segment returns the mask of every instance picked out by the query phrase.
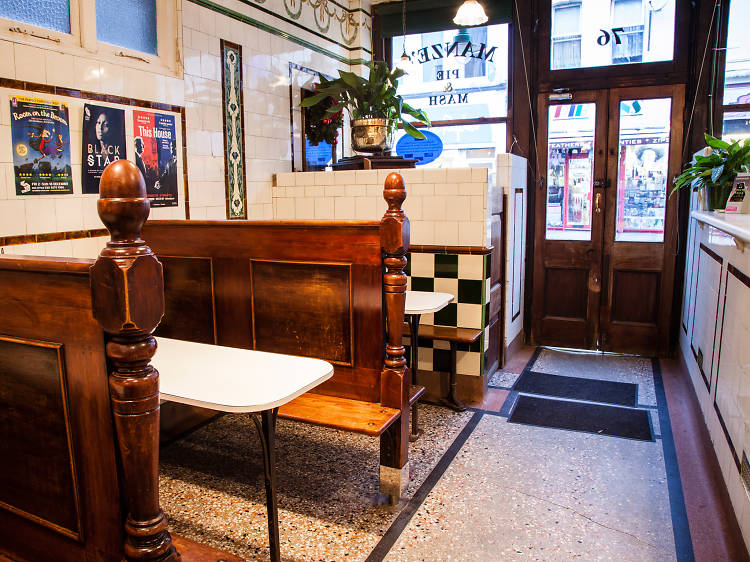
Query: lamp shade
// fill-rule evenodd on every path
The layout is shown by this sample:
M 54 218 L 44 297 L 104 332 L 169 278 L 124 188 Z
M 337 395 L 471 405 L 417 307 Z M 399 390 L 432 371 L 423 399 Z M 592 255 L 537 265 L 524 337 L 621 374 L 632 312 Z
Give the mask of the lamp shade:
M 461 26 L 476 26 L 487 22 L 488 18 L 481 4 L 476 0 L 465 0 L 459 8 L 457 13 L 453 20 L 454 23 Z

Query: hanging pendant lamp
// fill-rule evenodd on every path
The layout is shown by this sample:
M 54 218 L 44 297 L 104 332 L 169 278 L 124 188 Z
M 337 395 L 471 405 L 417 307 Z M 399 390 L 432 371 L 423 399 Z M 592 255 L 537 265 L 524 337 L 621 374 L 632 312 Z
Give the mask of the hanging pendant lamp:
M 481 4 L 476 0 L 465 0 L 459 8 L 457 13 L 453 20 L 456 25 L 463 26 L 474 26 L 486 23 L 488 18 Z
M 400 68 L 406 72 L 410 69 L 412 61 L 408 54 L 406 52 L 405 46 L 406 40 L 405 25 L 406 13 L 405 6 L 406 0 L 402 0 L 402 27 L 403 47 L 403 51 L 399 61 L 396 63 L 396 67 Z

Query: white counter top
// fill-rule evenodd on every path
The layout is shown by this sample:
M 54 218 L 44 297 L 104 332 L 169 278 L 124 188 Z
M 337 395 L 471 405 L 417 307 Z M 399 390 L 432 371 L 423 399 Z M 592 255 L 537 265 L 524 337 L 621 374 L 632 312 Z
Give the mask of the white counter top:
M 725 232 L 736 238 L 740 239 L 743 242 L 750 243 L 750 214 L 729 214 L 712 212 L 696 211 L 692 211 L 691 216 L 700 222 L 707 224 Z

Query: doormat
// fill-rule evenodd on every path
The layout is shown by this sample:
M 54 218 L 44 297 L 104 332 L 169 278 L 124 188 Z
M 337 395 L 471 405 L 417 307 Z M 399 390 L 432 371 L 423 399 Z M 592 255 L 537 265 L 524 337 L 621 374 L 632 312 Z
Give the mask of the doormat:
M 646 441 L 653 441 L 648 410 L 644 410 L 586 403 L 556 400 L 524 395 L 520 395 L 508 421 L 514 423 L 579 431 Z
M 548 374 L 531 371 L 526 371 L 518 378 L 512 390 L 525 393 L 612 404 L 633 407 L 637 406 L 637 388 L 636 384 Z

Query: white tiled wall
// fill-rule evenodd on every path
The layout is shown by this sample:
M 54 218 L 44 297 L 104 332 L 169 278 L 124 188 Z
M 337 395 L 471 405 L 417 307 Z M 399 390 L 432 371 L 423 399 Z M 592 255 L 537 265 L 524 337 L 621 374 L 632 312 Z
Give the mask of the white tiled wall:
M 0 77 L 40 83 L 181 106 L 186 110 L 187 161 L 191 219 L 225 219 L 225 210 L 220 38 L 240 44 L 243 50 L 243 82 L 248 219 L 272 219 L 272 178 L 275 173 L 291 170 L 290 113 L 290 62 L 331 75 L 349 66 L 332 57 L 312 50 L 294 42 L 185 0 L 177 1 L 178 38 L 184 69 L 172 74 L 130 61 L 117 64 L 88 53 L 80 47 L 72 48 L 40 40 L 32 40 L 0 30 Z M 81 116 L 71 111 L 71 147 L 75 181 L 73 195 L 19 197 L 15 195 L 11 162 L 8 92 L 0 90 L 0 237 L 102 227 L 95 210 L 95 196 L 81 194 L 80 174 Z M 350 51 L 247 4 L 227 0 L 216 2 L 290 35 L 320 46 L 337 56 L 348 58 L 368 55 L 358 50 Z M 181 207 L 152 210 L 152 218 L 184 218 L 183 193 L 180 188 Z M 296 87 L 314 81 L 316 76 L 306 73 L 293 73 L 292 80 Z M 369 45 L 369 27 L 360 27 L 354 46 Z M 271 0 L 264 7 L 286 17 L 283 0 Z M 27 94 L 67 101 L 71 109 L 81 100 L 35 93 Z M 306 4 L 299 22 L 303 24 L 314 15 Z M 341 34 L 341 27 L 336 20 L 331 26 L 331 34 Z M 356 12 L 358 24 L 363 18 L 369 21 L 362 12 Z
M 426 169 L 415 168 L 396 170 L 403 177 L 407 193 L 403 208 L 410 221 L 411 244 L 431 245 L 484 246 L 487 242 L 486 226 L 488 222 L 487 198 L 488 194 L 487 168 Z M 358 170 L 320 172 L 282 173 L 276 174 L 276 185 L 273 189 L 273 218 L 279 220 L 380 220 L 388 207 L 382 195 L 386 176 L 395 170 Z

